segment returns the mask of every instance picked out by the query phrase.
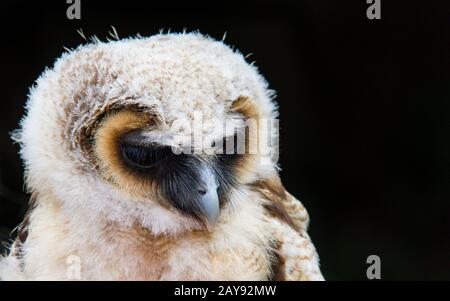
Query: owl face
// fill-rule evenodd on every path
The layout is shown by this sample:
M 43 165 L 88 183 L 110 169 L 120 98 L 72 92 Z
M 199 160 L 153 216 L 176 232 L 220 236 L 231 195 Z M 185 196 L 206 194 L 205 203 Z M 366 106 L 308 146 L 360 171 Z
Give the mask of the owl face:
M 19 140 L 22 144 L 22 154 L 27 167 L 27 182 L 31 190 L 56 196 L 70 211 L 79 208 L 122 222 L 137 222 L 154 230 L 185 229 L 192 227 L 213 228 L 223 211 L 233 202 L 238 202 L 245 185 L 274 170 L 273 160 L 268 164 L 267 157 L 273 156 L 271 145 L 260 147 L 259 136 L 275 137 L 277 133 L 262 129 L 261 123 L 273 121 L 277 115 L 265 82 L 253 66 L 248 65 L 239 53 L 234 52 L 222 43 L 196 34 L 169 34 L 147 38 L 95 44 L 81 47 L 59 59 L 54 68 L 43 75 L 30 95 L 27 115 L 23 121 Z
M 195 142 L 176 146 L 164 144 L 164 140 L 152 135 L 158 128 L 163 126 L 155 114 L 146 113 L 131 107 L 126 107 L 119 111 L 111 113 L 99 122 L 98 127 L 94 129 L 92 137 L 88 141 L 91 155 L 90 159 L 101 177 L 106 181 L 118 187 L 132 196 L 149 200 L 169 209 L 173 207 L 182 213 L 197 219 L 208 228 L 213 227 L 218 217 L 220 208 L 228 202 L 231 194 L 245 179 L 246 173 L 251 173 L 251 166 L 257 158 L 257 154 L 249 152 L 250 137 L 246 137 L 244 151 L 239 152 L 237 139 L 239 128 L 229 136 L 219 136 L 220 141 L 207 141 L 208 148 L 196 147 Z M 201 141 L 202 146 L 206 141 Z

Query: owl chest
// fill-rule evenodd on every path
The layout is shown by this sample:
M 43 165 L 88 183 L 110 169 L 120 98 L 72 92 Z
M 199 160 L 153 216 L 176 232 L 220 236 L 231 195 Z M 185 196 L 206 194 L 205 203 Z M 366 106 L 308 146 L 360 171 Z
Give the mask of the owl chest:
M 166 262 L 166 267 L 160 278 L 166 280 L 265 280 L 270 277 L 271 269 L 271 261 L 269 248 L 266 245 L 255 243 L 243 237 L 242 239 L 230 240 L 225 239 L 184 242 L 180 244 L 170 252 Z
M 101 279 L 105 275 L 109 275 L 110 280 L 161 280 L 167 268 L 168 263 L 170 259 L 170 251 L 174 244 L 168 239 L 143 236 L 136 233 L 127 234 L 117 236 L 113 243 L 109 245 L 105 253 L 104 247 L 102 251 L 105 255 L 103 264 L 93 263 L 92 268 L 103 267 L 94 274 L 98 275 L 93 277 L 95 278 L 102 274 Z
M 226 241 L 221 242 L 206 238 L 197 240 L 183 239 L 176 241 L 155 239 L 151 241 L 142 242 L 138 245 L 128 244 L 128 248 L 122 250 L 122 256 L 118 256 L 105 266 L 109 271 L 112 279 L 121 280 L 266 280 L 270 275 L 270 255 L 266 246 L 259 244 L 254 244 L 246 240 Z

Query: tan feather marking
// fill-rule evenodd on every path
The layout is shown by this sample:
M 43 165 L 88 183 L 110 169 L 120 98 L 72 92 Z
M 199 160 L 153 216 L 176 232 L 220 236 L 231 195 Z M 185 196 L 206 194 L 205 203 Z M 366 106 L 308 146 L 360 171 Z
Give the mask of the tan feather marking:
M 274 223 L 274 236 L 278 242 L 277 254 L 279 262 L 273 267 L 274 274 L 273 279 L 278 280 L 324 280 L 319 268 L 318 257 L 315 249 L 307 234 L 305 238 L 291 228 L 284 224 Z
M 158 280 L 164 273 L 167 268 L 167 261 L 169 257 L 170 250 L 174 247 L 175 243 L 174 238 L 167 235 L 154 235 L 149 230 L 137 225 L 129 227 L 123 227 L 119 225 L 110 223 L 104 230 L 105 237 L 108 237 L 108 242 L 117 246 L 117 250 L 121 252 L 118 256 L 132 257 L 137 264 L 125 274 L 121 271 L 117 271 L 122 275 L 123 279 L 148 280 Z M 118 269 L 113 267 L 113 269 Z
M 156 200 L 159 199 L 156 189 L 153 189 L 153 181 L 149 178 L 141 177 L 126 165 L 123 161 L 120 152 L 120 138 L 125 134 L 131 131 L 151 126 L 155 124 L 150 115 L 146 113 L 130 110 L 123 110 L 105 118 L 98 127 L 94 135 L 93 156 L 94 164 L 104 178 L 132 195 L 136 197 L 151 197 Z
M 244 261 L 250 270 L 262 275 L 263 274 L 267 274 L 268 270 L 267 272 L 268 267 L 263 249 L 257 248 L 253 248 L 252 250 L 248 250 L 244 251 L 243 256 Z
M 284 205 L 287 195 L 285 190 L 277 176 L 270 179 L 259 180 L 250 185 L 251 187 L 262 195 L 267 201 L 264 205 L 264 207 L 267 211 L 268 214 L 284 222 L 290 226 L 297 231 L 301 230 L 300 229 L 299 225 L 293 222 L 292 217 L 286 209 Z
M 275 281 L 285 281 L 286 279 L 284 271 L 285 269 L 285 257 L 280 254 L 279 251 L 281 244 L 280 242 L 277 242 L 275 246 L 274 245 L 273 258 L 272 264 L 271 266 L 272 274 L 270 278 Z
M 259 119 L 260 117 L 260 112 L 257 106 L 249 97 L 241 96 L 234 100 L 231 106 L 231 111 L 236 112 L 241 114 L 245 117 L 251 119 L 249 118 Z
M 320 272 L 317 253 L 306 231 L 309 218 L 306 210 L 301 203 L 286 191 L 281 182 L 278 175 L 275 175 L 270 178 L 257 181 L 250 186 L 263 196 L 266 201 L 263 207 L 267 210 L 267 214 L 279 221 L 274 223 L 275 227 L 275 242 L 274 261 L 272 265 L 272 280 L 324 280 Z
M 235 173 L 242 182 L 246 182 L 247 174 L 253 174 L 253 172 L 259 165 L 261 156 L 259 152 L 258 144 L 260 132 L 261 113 L 256 103 L 251 98 L 243 96 L 240 96 L 231 103 L 230 111 L 241 115 L 247 123 L 245 129 L 245 154 L 235 163 Z
M 95 132 L 99 126 L 104 120 L 108 116 L 112 115 L 114 111 L 115 112 L 124 108 L 114 103 L 112 103 L 102 107 L 97 107 L 93 109 L 91 113 L 92 117 L 86 120 L 80 128 L 74 133 L 72 144 L 72 149 L 75 149 L 76 147 L 80 147 L 83 153 L 89 158 L 91 154 L 91 149 L 92 147 L 91 142 L 93 132 Z M 69 128 L 70 131 L 74 131 L 77 129 Z
M 302 229 L 306 230 L 309 222 L 309 216 L 305 208 L 300 201 L 299 201 L 288 192 L 286 190 L 282 184 L 278 175 L 276 174 L 271 177 L 266 179 L 260 180 L 252 184 L 255 190 L 264 196 L 270 203 L 265 204 L 266 209 L 273 215 L 283 220 L 290 225 L 296 230 L 298 231 Z

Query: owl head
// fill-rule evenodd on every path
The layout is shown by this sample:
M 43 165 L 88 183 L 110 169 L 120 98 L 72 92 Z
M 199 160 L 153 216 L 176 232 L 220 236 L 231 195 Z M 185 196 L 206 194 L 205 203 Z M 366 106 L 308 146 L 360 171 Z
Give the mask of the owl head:
M 66 212 L 81 212 L 93 218 L 102 218 L 127 225 L 137 223 L 157 233 L 185 231 L 191 229 L 211 229 L 222 215 L 238 207 L 249 184 L 275 171 L 276 167 L 277 115 L 272 92 L 255 67 L 247 63 L 241 54 L 227 47 L 224 43 L 196 33 L 184 34 L 165 34 L 84 45 L 62 55 L 51 69 L 45 71 L 31 90 L 27 104 L 27 112 L 14 136 L 21 144 L 21 154 L 25 163 L 27 186 L 29 190 L 38 194 L 40 202 L 56 202 Z

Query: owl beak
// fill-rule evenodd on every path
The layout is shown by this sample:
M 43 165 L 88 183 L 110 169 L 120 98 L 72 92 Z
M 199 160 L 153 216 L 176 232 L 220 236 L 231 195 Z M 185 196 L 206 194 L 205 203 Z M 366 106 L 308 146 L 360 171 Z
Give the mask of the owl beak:
M 200 195 L 198 205 L 201 212 L 205 218 L 205 224 L 208 231 L 212 232 L 217 221 L 219 214 L 219 208 L 218 185 L 216 177 L 212 171 L 208 167 L 204 167 L 201 172 L 201 186 L 197 188 Z

